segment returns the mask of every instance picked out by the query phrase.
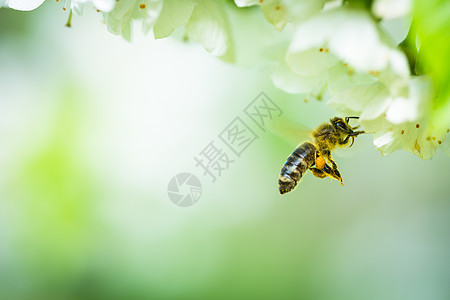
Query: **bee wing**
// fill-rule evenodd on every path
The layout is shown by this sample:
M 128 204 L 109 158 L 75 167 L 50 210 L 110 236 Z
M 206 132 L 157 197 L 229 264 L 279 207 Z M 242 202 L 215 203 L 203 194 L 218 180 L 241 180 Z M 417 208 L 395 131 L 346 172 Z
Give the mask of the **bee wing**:
M 312 129 L 289 119 L 284 118 L 282 119 L 277 119 L 272 121 L 267 127 L 269 131 L 280 137 L 290 144 L 297 145 L 302 142 L 306 140 L 312 140 Z

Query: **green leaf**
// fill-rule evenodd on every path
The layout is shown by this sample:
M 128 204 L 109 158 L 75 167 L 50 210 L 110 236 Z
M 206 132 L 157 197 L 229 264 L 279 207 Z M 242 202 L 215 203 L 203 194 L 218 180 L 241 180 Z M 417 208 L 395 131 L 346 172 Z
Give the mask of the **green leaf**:
M 450 61 L 449 57 L 450 51 L 450 2 L 446 0 L 416 0 L 414 3 L 413 14 L 415 19 L 414 25 L 416 28 L 420 42 L 420 48 L 419 52 L 418 63 L 423 70 L 432 76 L 435 90 L 435 96 L 433 100 L 433 104 L 434 114 L 432 122 L 435 127 L 440 130 L 444 130 L 450 126 Z M 416 40 L 411 39 L 409 43 L 416 45 Z

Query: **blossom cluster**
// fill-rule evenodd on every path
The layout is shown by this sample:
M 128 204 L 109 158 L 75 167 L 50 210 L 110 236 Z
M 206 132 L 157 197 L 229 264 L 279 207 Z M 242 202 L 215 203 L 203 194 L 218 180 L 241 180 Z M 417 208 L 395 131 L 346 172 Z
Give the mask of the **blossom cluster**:
M 144 32 L 152 31 L 156 39 L 170 36 L 177 28 L 184 26 L 184 33 L 187 38 L 201 43 L 208 52 L 230 62 L 239 62 L 241 57 L 246 57 L 241 52 L 250 51 L 252 57 L 263 57 L 253 63 L 270 65 L 273 69 L 272 79 L 275 86 L 287 92 L 327 100 L 328 105 L 340 114 L 359 117 L 359 122 L 367 132 L 373 134 L 374 146 L 385 155 L 402 148 L 424 159 L 430 159 L 439 147 L 450 155 L 448 135 L 450 120 L 446 113 L 450 99 L 446 98 L 432 72 L 422 71 L 418 63 L 418 59 L 422 46 L 418 30 L 412 21 L 414 14 L 414 0 L 237 0 L 233 1 L 211 0 L 65 0 L 63 6 L 81 16 L 84 6 L 88 3 L 103 13 L 105 23 L 109 32 L 131 39 L 133 25 L 140 21 Z M 18 10 L 33 10 L 42 4 L 44 0 L 0 0 L 0 5 Z M 251 25 L 255 12 L 265 24 L 255 23 L 258 29 L 251 31 Z M 388 24 L 394 19 L 404 28 L 400 32 L 393 30 Z M 433 104 L 445 97 L 440 106 Z M 435 4 L 439 5 L 440 0 L 429 0 Z M 248 43 L 245 48 L 240 43 Z

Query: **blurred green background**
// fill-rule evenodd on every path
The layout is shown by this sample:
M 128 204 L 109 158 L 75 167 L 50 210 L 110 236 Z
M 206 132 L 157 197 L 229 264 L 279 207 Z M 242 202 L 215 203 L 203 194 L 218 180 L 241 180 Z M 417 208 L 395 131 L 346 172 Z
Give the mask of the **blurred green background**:
M 28 13 L 0 9 L 0 299 L 410 299 L 450 299 L 450 159 L 439 150 L 431 161 L 423 161 L 402 150 L 384 158 L 374 149 L 370 135 L 358 137 L 353 148 L 334 155 L 346 184 L 306 175 L 296 190 L 283 196 L 278 195 L 277 178 L 283 163 L 296 146 L 278 135 L 253 128 L 259 137 L 240 157 L 229 156 L 236 161 L 213 184 L 195 164 L 194 157 L 211 141 L 219 143 L 218 134 L 237 116 L 244 118 L 243 110 L 262 90 L 278 104 L 286 118 L 315 127 L 334 115 L 323 102 L 303 101 L 302 97 L 284 94 L 273 87 L 266 71 L 227 64 L 210 55 L 198 44 L 171 39 L 155 40 L 136 31 L 132 44 L 107 32 L 100 14 L 88 8 L 82 17 L 73 17 L 71 29 L 64 27 L 68 15 L 59 5 L 47 0 L 39 9 Z M 176 207 L 167 197 L 167 183 L 179 172 L 194 172 L 202 182 L 203 190 L 199 203 L 187 208 Z

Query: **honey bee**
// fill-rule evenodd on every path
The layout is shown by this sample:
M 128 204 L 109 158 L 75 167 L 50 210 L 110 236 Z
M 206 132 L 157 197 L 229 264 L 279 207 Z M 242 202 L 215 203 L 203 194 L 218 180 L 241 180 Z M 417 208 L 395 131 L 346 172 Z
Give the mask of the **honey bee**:
M 352 127 L 348 123 L 350 119 L 358 119 L 358 117 L 347 117 L 343 119 L 335 116 L 329 123 L 324 123 L 319 126 L 312 132 L 313 142 L 306 142 L 298 146 L 288 158 L 281 170 L 278 181 L 280 194 L 284 194 L 293 190 L 297 185 L 301 178 L 308 169 L 312 172 L 314 176 L 321 178 L 330 177 L 340 181 L 343 186 L 342 177 L 335 162 L 332 157 L 331 152 L 338 147 L 345 147 L 351 141 L 350 148 L 354 142 L 354 138 L 365 132 L 363 131 L 355 131 L 359 126 Z

